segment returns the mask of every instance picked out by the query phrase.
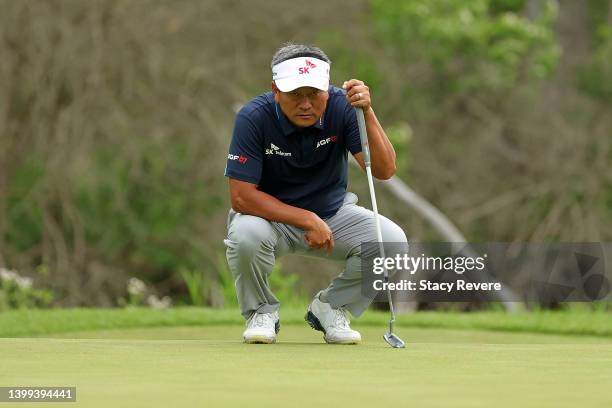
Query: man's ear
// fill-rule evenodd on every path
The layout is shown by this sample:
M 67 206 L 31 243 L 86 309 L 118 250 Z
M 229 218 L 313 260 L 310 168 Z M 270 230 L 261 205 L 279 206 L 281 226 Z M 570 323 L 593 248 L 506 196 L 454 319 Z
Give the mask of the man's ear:
M 279 101 L 279 97 L 280 91 L 276 85 L 274 81 L 272 81 L 271 84 L 271 89 L 274 94 L 275 101 L 278 103 Z

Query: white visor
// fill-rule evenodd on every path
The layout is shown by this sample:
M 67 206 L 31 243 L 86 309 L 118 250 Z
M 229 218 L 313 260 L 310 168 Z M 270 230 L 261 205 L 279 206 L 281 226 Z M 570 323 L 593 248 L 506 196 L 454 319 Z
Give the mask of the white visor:
M 322 60 L 310 57 L 299 57 L 283 61 L 273 66 L 272 70 L 273 76 L 273 80 L 280 91 L 285 92 L 289 92 L 301 87 L 313 87 L 327 92 L 329 85 L 329 71 L 330 65 L 326 62 Z

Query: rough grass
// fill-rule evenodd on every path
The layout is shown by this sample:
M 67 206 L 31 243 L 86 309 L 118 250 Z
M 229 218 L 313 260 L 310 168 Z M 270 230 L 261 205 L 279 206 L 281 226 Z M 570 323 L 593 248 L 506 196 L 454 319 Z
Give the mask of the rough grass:
M 178 307 L 165 310 L 157 310 L 141 308 L 115 309 L 85 309 L 81 308 L 49 310 L 14 310 L 0 313 L 0 337 L 18 337 L 37 336 L 55 333 L 95 330 L 146 327 L 192 326 L 213 325 L 240 325 L 244 323 L 237 309 L 218 309 L 187 307 Z M 604 311 L 570 310 L 572 311 L 542 311 L 508 314 L 501 312 L 483 312 L 463 313 L 441 312 L 423 312 L 398 316 L 397 327 L 445 328 L 475 330 L 501 331 L 612 337 L 612 314 Z M 361 326 L 378 326 L 386 324 L 388 320 L 388 313 L 369 311 L 356 322 Z M 303 324 L 303 316 L 305 308 L 281 308 L 281 324 Z

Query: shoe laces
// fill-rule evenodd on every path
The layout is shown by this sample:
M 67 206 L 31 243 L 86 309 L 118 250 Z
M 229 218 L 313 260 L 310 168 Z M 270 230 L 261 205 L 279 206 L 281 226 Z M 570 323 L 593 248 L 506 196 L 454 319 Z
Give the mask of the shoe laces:
M 249 327 L 261 327 L 263 328 L 268 327 L 274 325 L 274 320 L 271 313 L 255 313 L 250 322 Z
M 344 329 L 350 329 L 350 325 L 349 327 L 350 322 L 346 315 L 346 311 L 341 308 L 337 308 L 339 309 L 332 309 L 334 314 L 333 327 Z

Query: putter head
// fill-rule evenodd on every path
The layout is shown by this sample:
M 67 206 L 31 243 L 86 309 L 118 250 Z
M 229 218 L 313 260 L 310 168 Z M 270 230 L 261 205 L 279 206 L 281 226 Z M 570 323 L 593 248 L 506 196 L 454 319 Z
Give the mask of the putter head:
M 405 348 L 405 344 L 403 340 L 401 340 L 398 336 L 391 332 L 386 332 L 383 336 L 384 339 L 391 347 L 396 348 Z

